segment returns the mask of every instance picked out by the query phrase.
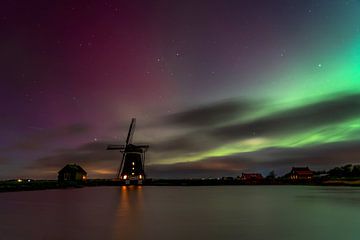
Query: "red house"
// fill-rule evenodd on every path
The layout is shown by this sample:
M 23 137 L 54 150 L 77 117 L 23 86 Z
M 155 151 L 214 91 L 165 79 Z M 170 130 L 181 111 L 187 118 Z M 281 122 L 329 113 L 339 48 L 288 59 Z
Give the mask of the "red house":
M 290 179 L 293 180 L 311 180 L 313 177 L 314 173 L 307 167 L 293 167 L 290 173 Z
M 259 173 L 242 173 L 242 177 L 241 175 L 240 180 L 248 182 L 256 182 L 261 181 L 263 180 L 263 176 Z

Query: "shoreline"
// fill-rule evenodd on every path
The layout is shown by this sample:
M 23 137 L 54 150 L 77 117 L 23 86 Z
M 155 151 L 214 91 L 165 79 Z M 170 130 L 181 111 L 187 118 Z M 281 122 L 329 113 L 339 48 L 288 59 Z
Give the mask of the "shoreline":
M 140 186 L 185 186 L 183 187 L 190 186 L 339 186 L 360 187 L 360 179 L 337 179 L 317 181 L 304 181 L 292 182 L 281 180 L 273 180 L 269 181 L 267 180 L 256 182 L 245 182 L 237 180 L 199 179 L 148 179 Z M 90 179 L 85 182 L 78 182 L 60 183 L 56 180 L 33 180 L 21 182 L 14 180 L 0 181 L 0 192 L 36 191 L 40 190 L 59 189 L 90 187 L 103 186 L 126 186 L 125 182 L 115 181 L 108 179 Z

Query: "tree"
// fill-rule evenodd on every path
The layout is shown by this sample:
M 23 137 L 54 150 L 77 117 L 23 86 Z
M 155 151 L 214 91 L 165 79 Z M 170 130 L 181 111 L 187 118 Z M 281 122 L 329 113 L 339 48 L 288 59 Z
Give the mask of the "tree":
M 270 171 L 266 178 L 269 179 L 275 179 L 276 177 L 275 171 L 273 170 L 271 171 Z
M 351 173 L 352 177 L 360 178 L 360 165 L 354 165 L 352 171 L 352 175 Z
M 330 176 L 331 177 L 339 178 L 343 176 L 343 169 L 338 167 L 336 167 L 328 171 L 328 173 Z

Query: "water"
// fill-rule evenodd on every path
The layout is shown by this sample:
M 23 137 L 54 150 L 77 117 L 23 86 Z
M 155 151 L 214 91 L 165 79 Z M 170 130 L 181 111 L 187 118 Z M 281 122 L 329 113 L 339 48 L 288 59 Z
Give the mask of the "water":
M 101 187 L 23 192 L 0 193 L 0 239 L 152 239 L 250 239 L 282 239 L 286 240 L 309 239 L 351 239 L 356 240 L 360 239 L 360 188 L 336 187 L 286 186 L 224 186 L 202 187 L 145 187 Z

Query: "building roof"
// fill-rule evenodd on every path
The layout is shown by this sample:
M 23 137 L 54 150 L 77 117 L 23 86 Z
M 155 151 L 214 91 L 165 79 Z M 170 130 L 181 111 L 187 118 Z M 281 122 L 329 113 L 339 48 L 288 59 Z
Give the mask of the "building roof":
M 263 178 L 262 174 L 258 173 L 242 173 L 242 174 L 241 178 L 250 179 L 263 179 Z
M 313 174 L 313 170 L 312 172 L 308 167 L 293 167 L 292 169 L 292 173 L 294 173 L 298 175 L 311 175 Z
M 58 172 L 59 174 L 66 171 L 67 172 L 79 172 L 83 174 L 87 174 L 87 172 L 80 166 L 76 164 L 68 164 L 64 167 Z

